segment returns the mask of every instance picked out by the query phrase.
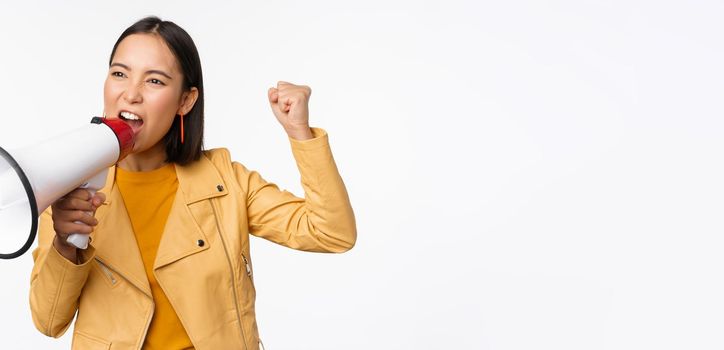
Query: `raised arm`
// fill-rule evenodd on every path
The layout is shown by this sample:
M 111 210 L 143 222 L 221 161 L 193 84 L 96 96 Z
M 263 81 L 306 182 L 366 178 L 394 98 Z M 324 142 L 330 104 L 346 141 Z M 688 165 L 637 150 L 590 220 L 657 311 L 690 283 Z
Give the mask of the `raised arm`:
M 276 184 L 266 181 L 255 171 L 251 171 L 238 163 L 234 163 L 235 174 L 240 185 L 247 194 L 247 209 L 250 233 L 288 247 L 300 250 L 308 251 L 341 253 L 351 249 L 356 241 L 356 225 L 354 215 L 345 185 L 339 173 L 331 152 L 326 131 L 320 128 L 311 128 L 313 139 L 300 141 L 290 137 L 291 148 L 301 176 L 301 181 L 305 194 L 303 199 L 285 190 L 280 190 Z

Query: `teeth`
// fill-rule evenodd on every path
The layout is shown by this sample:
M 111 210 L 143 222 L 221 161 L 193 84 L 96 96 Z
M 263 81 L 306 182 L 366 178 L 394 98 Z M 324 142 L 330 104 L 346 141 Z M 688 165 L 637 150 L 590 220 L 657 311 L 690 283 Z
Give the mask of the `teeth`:
M 126 119 L 131 120 L 141 120 L 141 118 L 134 114 L 129 112 L 124 111 L 119 114 Z

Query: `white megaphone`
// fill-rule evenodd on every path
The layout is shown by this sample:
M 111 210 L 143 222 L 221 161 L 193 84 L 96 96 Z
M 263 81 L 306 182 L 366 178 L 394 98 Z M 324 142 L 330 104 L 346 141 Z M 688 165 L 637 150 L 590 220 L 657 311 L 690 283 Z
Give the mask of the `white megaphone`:
M 34 145 L 10 152 L 0 147 L 0 250 L 9 247 L 17 247 L 28 234 L 27 239 L 20 249 L 12 253 L 0 252 L 0 259 L 10 259 L 20 256 L 28 250 L 34 241 L 37 229 L 39 214 L 46 210 L 51 204 L 76 188 L 86 188 L 93 194 L 104 186 L 108 168 L 122 159 L 130 153 L 134 144 L 134 134 L 132 128 L 122 120 L 94 117 L 88 125 Z M 82 249 L 87 249 L 88 234 L 73 234 L 68 237 L 68 242 Z

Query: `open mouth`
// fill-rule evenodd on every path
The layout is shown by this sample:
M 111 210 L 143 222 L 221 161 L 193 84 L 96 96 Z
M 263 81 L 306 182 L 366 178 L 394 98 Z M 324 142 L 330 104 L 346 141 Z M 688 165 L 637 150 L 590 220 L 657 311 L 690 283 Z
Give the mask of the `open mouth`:
M 139 116 L 133 113 L 127 111 L 123 111 L 119 113 L 119 118 L 128 124 L 133 130 L 136 135 L 141 128 L 143 124 L 143 119 Z

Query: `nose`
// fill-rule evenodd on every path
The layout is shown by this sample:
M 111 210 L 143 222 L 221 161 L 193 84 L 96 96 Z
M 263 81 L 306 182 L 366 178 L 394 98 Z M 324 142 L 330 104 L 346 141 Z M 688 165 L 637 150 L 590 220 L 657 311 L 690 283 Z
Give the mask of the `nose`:
M 141 103 L 143 100 L 142 96 L 141 89 L 138 85 L 134 84 L 128 84 L 123 94 L 123 97 L 126 102 L 131 103 Z

